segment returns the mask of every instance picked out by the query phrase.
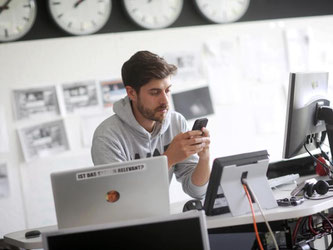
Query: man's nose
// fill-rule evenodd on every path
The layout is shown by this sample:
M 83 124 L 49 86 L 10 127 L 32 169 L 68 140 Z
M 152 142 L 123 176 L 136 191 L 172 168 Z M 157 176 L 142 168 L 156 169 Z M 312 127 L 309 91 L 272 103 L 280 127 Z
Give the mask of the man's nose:
M 163 92 L 161 95 L 161 97 L 160 102 L 164 104 L 164 103 L 168 103 L 169 99 L 169 97 L 168 93 Z

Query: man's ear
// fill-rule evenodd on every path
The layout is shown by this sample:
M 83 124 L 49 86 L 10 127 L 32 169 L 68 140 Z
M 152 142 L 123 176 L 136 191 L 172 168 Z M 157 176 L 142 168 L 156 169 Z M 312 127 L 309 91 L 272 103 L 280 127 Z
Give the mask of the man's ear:
M 126 91 L 128 96 L 131 101 L 135 101 L 137 97 L 137 93 L 136 93 L 135 89 L 130 86 L 125 86 Z

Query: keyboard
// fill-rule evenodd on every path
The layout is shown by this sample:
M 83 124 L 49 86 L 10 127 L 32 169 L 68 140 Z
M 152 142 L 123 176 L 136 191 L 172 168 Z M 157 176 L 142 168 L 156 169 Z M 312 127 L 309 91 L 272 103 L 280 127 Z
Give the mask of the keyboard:
M 268 180 L 269 185 L 271 188 L 279 186 L 285 184 L 293 183 L 293 181 L 298 179 L 300 177 L 299 174 L 288 174 L 290 175 L 286 175 L 274 178 Z

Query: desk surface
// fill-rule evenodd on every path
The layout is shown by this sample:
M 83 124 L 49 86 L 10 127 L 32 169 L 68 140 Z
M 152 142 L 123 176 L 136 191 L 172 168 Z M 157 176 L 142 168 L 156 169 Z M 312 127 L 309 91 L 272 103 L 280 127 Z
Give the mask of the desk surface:
M 305 200 L 305 202 L 297 206 L 287 207 L 279 207 L 268 210 L 263 210 L 268 221 L 276 221 L 308 216 L 325 210 L 333 207 L 333 197 L 328 199 L 320 200 Z M 220 228 L 224 227 L 241 225 L 252 224 L 252 215 L 250 214 L 234 217 L 229 213 L 225 214 L 212 216 L 206 216 L 207 226 L 208 229 Z M 27 249 L 31 249 L 42 248 L 41 236 L 31 239 L 26 239 L 24 235 L 28 231 L 35 230 L 33 229 L 28 229 L 7 234 L 3 237 L 8 244 Z M 274 194 L 277 200 L 278 199 L 290 197 L 290 192 L 296 185 L 286 185 L 278 189 L 274 190 Z M 181 213 L 183 206 L 186 201 L 171 204 L 170 209 L 172 214 Z M 57 225 L 38 228 L 35 229 L 43 232 L 57 230 Z M 256 216 L 256 222 L 264 222 L 262 215 L 257 211 Z
M 322 200 L 306 200 L 301 204 L 296 206 L 282 207 L 273 208 L 275 209 L 264 210 L 264 213 L 268 221 L 276 221 L 289 219 L 307 216 L 318 213 L 333 207 L 333 198 L 330 198 Z M 226 214 L 211 216 L 206 216 L 207 228 L 210 229 L 232 226 L 251 224 L 253 223 L 253 221 L 251 213 L 235 217 L 230 214 L 232 213 L 226 213 Z M 290 193 L 296 186 L 294 183 L 289 185 L 285 185 L 278 189 L 274 189 L 274 195 L 276 199 L 281 199 L 285 198 L 290 197 Z M 182 206 L 185 202 L 180 202 L 171 205 L 171 212 L 178 213 L 176 212 L 181 212 Z M 256 214 L 256 222 L 265 222 L 259 210 Z M 331 193 L 326 196 L 330 196 L 333 194 Z M 325 197 L 324 195 L 319 197 Z

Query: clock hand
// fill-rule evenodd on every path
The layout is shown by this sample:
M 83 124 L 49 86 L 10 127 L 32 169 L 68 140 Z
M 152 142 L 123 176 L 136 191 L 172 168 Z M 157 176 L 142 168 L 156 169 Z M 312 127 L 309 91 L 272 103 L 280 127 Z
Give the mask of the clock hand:
M 74 4 L 74 8 L 76 8 L 85 0 L 79 0 Z
M 7 0 L 6 4 L 5 2 L 4 5 L 3 4 L 0 8 L 0 15 L 2 11 L 5 10 L 9 9 L 9 6 L 8 6 L 11 1 L 12 0 Z

